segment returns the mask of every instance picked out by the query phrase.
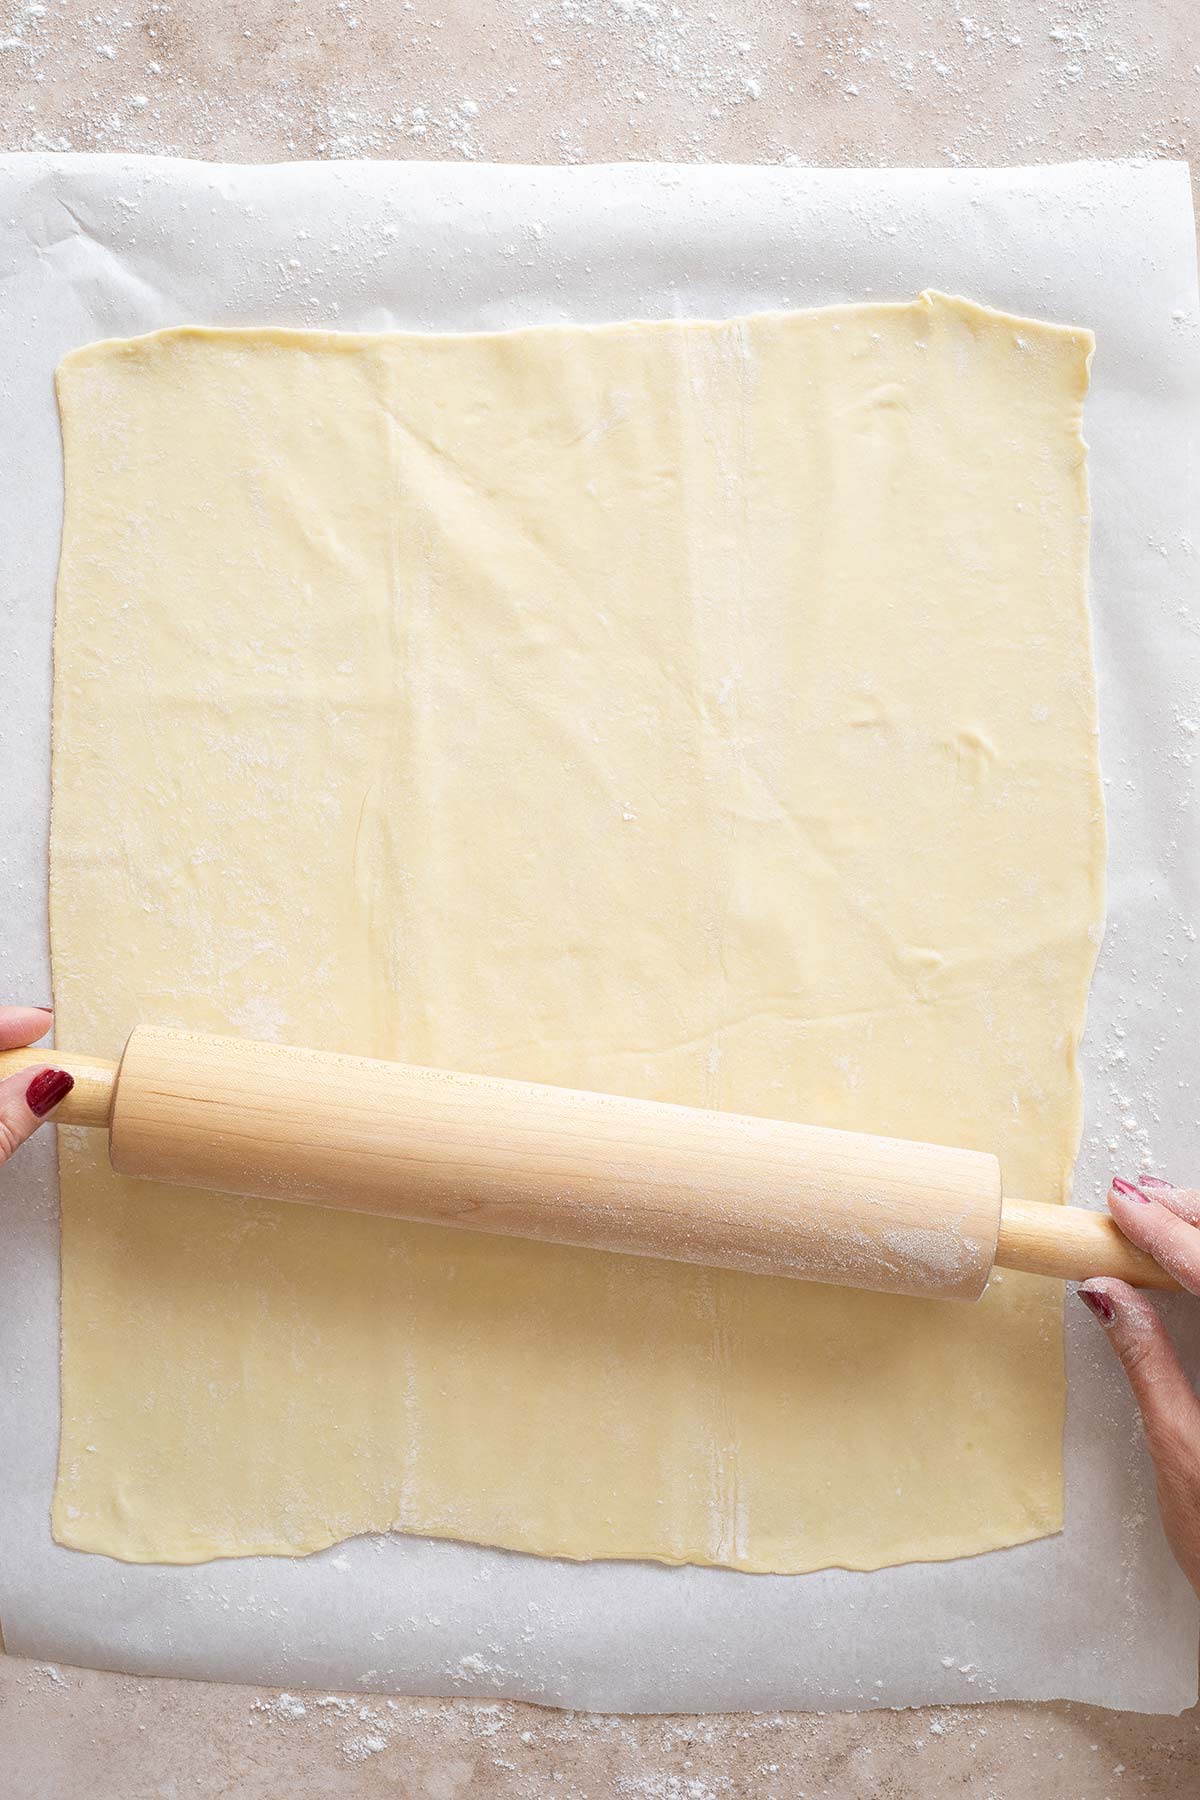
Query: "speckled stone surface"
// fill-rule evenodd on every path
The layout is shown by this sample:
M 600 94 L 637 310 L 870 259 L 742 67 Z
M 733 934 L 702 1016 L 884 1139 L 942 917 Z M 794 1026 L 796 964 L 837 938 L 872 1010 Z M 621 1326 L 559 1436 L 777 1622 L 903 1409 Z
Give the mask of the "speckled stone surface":
M 1200 17 L 1186 0 L 699 0 L 128 0 L 0 3 L 0 149 L 132 150 L 250 162 L 315 157 L 439 157 L 544 162 L 646 158 L 841 164 L 1000 164 L 1130 155 L 1190 157 L 1200 110 Z M 1075 1706 L 994 1705 L 894 1713 L 629 1720 L 555 1713 L 528 1706 L 302 1694 L 127 1678 L 0 1659 L 0 1795 L 27 1800 L 428 1796 L 430 1800 L 571 1800 L 619 1794 L 637 1800 L 893 1800 L 967 1795 L 994 1800 L 1182 1800 L 1200 1791 L 1200 1712 L 1162 1720 Z

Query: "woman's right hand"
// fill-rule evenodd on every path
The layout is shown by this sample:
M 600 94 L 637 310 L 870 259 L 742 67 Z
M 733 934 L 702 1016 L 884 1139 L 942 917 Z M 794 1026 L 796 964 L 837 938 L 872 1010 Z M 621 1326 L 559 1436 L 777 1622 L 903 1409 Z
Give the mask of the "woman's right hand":
M 1145 1294 L 1114 1278 L 1092 1278 L 1076 1292 L 1106 1329 L 1110 1343 L 1123 1366 L 1141 1413 L 1145 1437 L 1155 1467 L 1160 1511 L 1171 1549 L 1196 1591 L 1200 1595 L 1200 1403 L 1152 1301 Z M 1155 1258 L 1185 1290 L 1200 1297 L 1200 1189 L 1177 1187 L 1160 1179 L 1144 1177 L 1135 1183 L 1115 1179 L 1109 1193 L 1109 1209 L 1125 1237 Z
M 67 1096 L 74 1084 L 72 1076 L 48 1063 L 41 1068 L 23 1070 L 0 1081 L 0 1166 L 7 1162 L 20 1145 L 30 1137 L 49 1112 Z M 49 1009 L 23 1006 L 0 1006 L 0 1050 L 24 1048 L 35 1043 L 49 1031 L 52 1022 Z

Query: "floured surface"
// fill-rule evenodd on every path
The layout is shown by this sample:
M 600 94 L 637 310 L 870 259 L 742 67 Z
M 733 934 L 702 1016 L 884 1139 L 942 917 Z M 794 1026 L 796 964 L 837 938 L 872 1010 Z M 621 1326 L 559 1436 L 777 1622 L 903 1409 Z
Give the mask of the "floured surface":
M 802 315 L 454 338 L 184 333 L 81 352 L 61 372 L 68 492 L 58 620 L 52 919 L 59 1038 L 114 1052 L 133 1020 L 191 1025 L 998 1150 L 1010 1192 L 1063 1196 L 1080 1123 L 1075 1053 L 1102 905 L 1103 839 L 1085 593 L 1086 487 L 1079 427 L 1089 336 L 931 299 Z M 308 1551 L 358 1532 L 395 1528 L 572 1557 L 644 1557 L 783 1572 L 957 1556 L 1054 1532 L 1062 1522 L 1060 1289 L 1007 1276 L 978 1308 L 892 1299 L 119 1183 L 94 1145 L 70 1141 L 63 1159 L 64 1403 L 57 1537 L 134 1561 Z

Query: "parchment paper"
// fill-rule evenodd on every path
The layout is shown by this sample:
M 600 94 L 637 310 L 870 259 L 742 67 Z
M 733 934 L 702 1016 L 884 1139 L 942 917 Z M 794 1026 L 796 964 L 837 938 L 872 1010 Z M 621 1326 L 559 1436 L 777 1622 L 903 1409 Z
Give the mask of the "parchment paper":
M 144 158 L 33 155 L 0 158 L 0 379 L 5 477 L 0 489 L 5 585 L 0 627 L 0 994 L 49 1000 L 45 915 L 51 619 L 61 505 L 60 451 L 50 374 L 65 350 L 95 338 L 188 322 L 456 329 L 661 315 L 720 316 L 760 308 L 910 296 L 929 284 L 1010 309 L 1094 327 L 1099 344 L 1086 416 L 1095 509 L 1093 588 L 1111 841 L 1109 930 L 1093 993 L 1085 1052 L 1088 1110 L 1076 1197 L 1098 1205 L 1111 1170 L 1197 1173 L 1200 1036 L 1194 1026 L 1200 862 L 1194 763 L 1200 740 L 1200 643 L 1191 534 L 1200 374 L 1194 228 L 1182 165 L 1083 165 L 1041 170 L 905 172 L 627 166 L 559 170 L 374 163 L 235 168 Z M 255 1559 L 196 1567 L 131 1567 L 55 1547 L 47 1524 L 57 1442 L 57 1221 L 51 1132 L 0 1175 L 0 1484 L 0 1615 L 10 1651 L 143 1673 L 498 1697 L 625 1711 L 854 1707 L 1059 1696 L 1151 1711 L 1179 1711 L 1196 1699 L 1197 1607 L 1166 1551 L 1129 1399 L 1092 1321 L 1068 1302 L 1067 1527 L 1060 1537 L 962 1562 L 788 1578 L 631 1564 L 562 1564 L 453 1543 L 363 1538 L 302 1561 Z M 1179 1336 L 1200 1352 L 1200 1307 L 1169 1306 Z

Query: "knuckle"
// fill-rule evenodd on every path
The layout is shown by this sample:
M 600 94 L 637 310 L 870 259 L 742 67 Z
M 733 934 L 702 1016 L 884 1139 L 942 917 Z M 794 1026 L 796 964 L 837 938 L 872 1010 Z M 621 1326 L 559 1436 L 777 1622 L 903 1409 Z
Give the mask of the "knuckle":
M 1121 1359 L 1131 1380 L 1140 1381 L 1143 1386 L 1152 1387 L 1157 1366 L 1161 1353 L 1160 1348 L 1153 1333 L 1145 1333 L 1132 1337 L 1121 1348 Z
M 1169 1471 L 1175 1477 L 1200 1490 L 1200 1423 L 1194 1415 L 1182 1416 L 1177 1409 L 1172 1408 L 1146 1415 L 1144 1423 L 1145 1435 L 1156 1465 Z
M 1172 1214 L 1167 1214 L 1152 1249 L 1164 1266 L 1173 1265 L 1172 1271 L 1182 1280 L 1189 1272 L 1193 1279 L 1200 1279 L 1200 1233 L 1195 1226 Z
M 23 1140 L 19 1132 L 9 1119 L 0 1114 L 0 1167 L 7 1162 L 15 1152 Z

